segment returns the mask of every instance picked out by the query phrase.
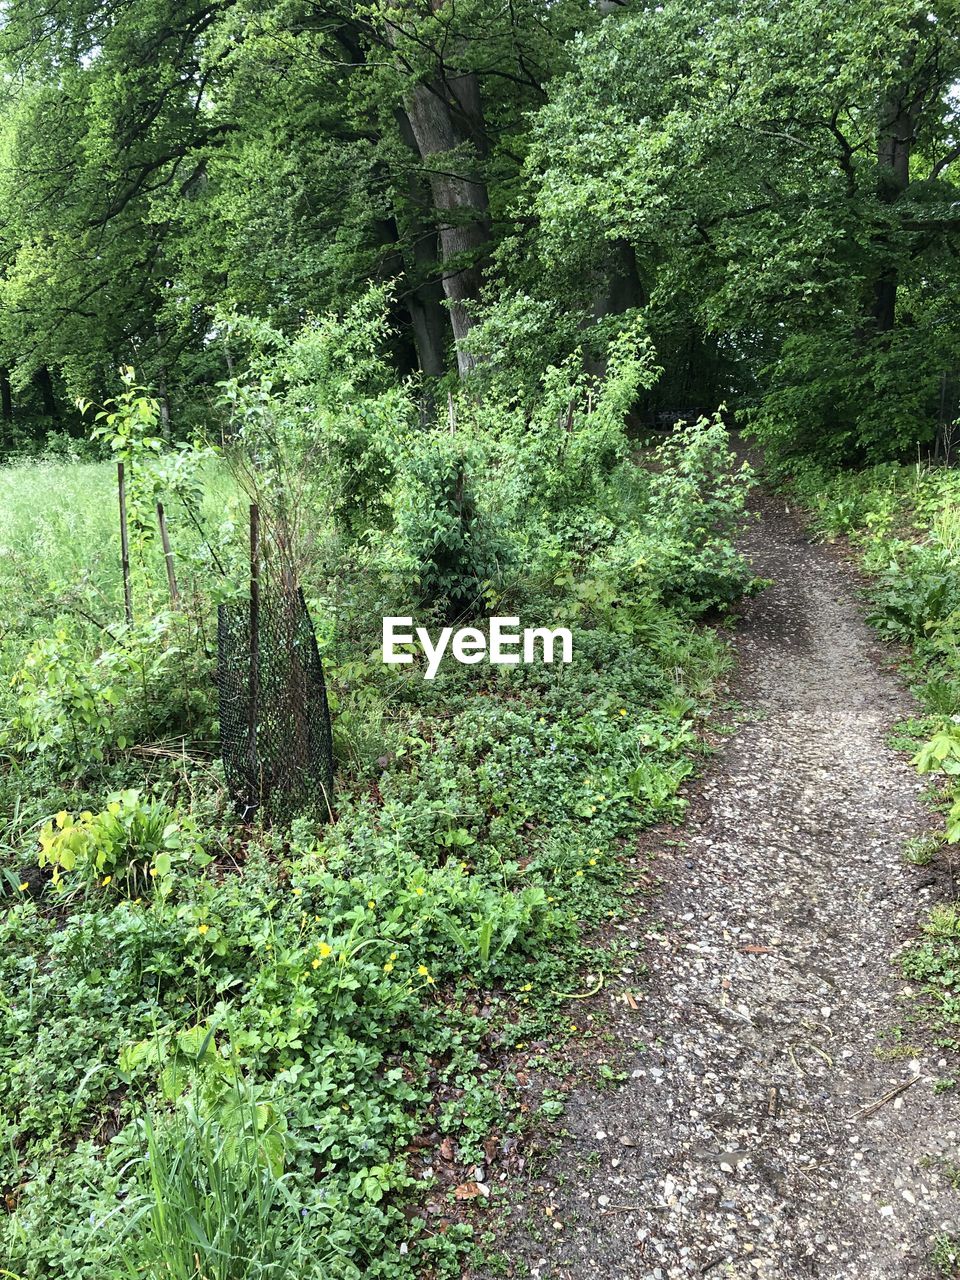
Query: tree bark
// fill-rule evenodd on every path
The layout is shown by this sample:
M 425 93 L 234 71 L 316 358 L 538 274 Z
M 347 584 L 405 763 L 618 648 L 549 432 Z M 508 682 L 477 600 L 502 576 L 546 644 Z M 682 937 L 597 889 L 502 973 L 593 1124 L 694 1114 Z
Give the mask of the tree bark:
M 908 187 L 910 179 L 910 162 L 918 118 L 923 102 L 925 86 L 904 80 L 881 106 L 877 148 L 877 197 L 881 204 L 889 208 L 896 204 Z M 891 333 L 896 325 L 898 270 L 887 235 L 879 237 L 879 244 L 888 261 L 882 265 L 874 283 L 872 305 L 872 316 L 876 333 Z M 906 59 L 904 71 L 909 74 L 914 62 L 915 51 L 911 50 Z
M 444 293 L 439 278 L 435 231 L 414 227 L 410 248 L 405 252 L 396 218 L 377 219 L 376 227 L 379 238 L 387 249 L 382 266 L 383 275 L 399 279 L 404 287 L 401 301 L 409 321 L 416 361 L 415 367 L 427 377 L 438 378 L 446 372 L 444 352 L 448 324 L 443 303 Z

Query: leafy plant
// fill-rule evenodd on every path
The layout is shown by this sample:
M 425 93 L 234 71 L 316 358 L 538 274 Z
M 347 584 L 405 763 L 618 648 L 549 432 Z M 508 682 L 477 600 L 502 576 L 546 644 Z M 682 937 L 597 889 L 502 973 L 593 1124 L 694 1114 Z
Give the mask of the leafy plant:
M 52 868 L 54 886 L 81 884 L 88 890 L 115 883 L 131 896 L 149 891 L 154 881 L 162 895 L 169 891 L 175 871 L 189 864 L 201 867 L 211 860 L 200 845 L 198 827 L 190 817 L 179 815 L 160 800 L 144 798 L 138 789 L 128 789 L 111 797 L 102 813 L 83 812 L 76 818 L 64 810 L 44 825 L 40 833 L 39 866 Z

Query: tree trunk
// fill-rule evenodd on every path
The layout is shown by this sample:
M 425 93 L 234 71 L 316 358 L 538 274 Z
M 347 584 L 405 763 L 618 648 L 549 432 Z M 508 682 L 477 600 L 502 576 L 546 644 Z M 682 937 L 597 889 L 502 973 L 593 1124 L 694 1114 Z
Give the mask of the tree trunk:
M 10 424 L 13 420 L 13 407 L 11 387 L 8 368 L 0 368 L 0 417 L 4 423 Z
M 381 242 L 388 247 L 382 266 L 385 276 L 400 279 L 403 289 L 401 302 L 407 313 L 415 355 L 415 368 L 427 377 L 438 378 L 446 372 L 444 353 L 447 325 L 436 251 L 436 232 L 415 226 L 410 248 L 405 255 L 398 226 L 395 217 L 376 220 L 376 229 Z
M 881 108 L 877 147 L 877 198 L 883 206 L 891 207 L 896 204 L 908 187 L 910 179 L 910 161 L 918 118 L 923 102 L 923 88 L 906 83 L 898 86 Z M 887 234 L 878 237 L 878 244 L 887 261 L 882 265 L 874 282 L 872 305 L 872 316 L 876 333 L 890 333 L 895 328 L 899 270 Z M 914 59 L 911 51 L 904 70 L 909 71 Z
M 52 380 L 48 367 L 44 365 L 38 368 L 34 376 L 41 398 L 44 416 L 57 418 L 57 404 L 54 394 Z
M 618 237 L 612 245 L 605 288 L 595 297 L 593 308 L 594 318 L 599 320 L 606 316 L 620 314 L 646 305 L 648 298 L 640 276 L 635 253 L 628 241 Z M 606 364 L 604 360 L 587 355 L 583 363 L 588 372 L 601 376 L 605 373 Z
M 438 213 L 443 291 L 447 299 L 461 378 L 469 372 L 474 362 L 461 345 L 475 322 L 470 307 L 479 297 L 482 280 L 482 268 L 489 241 L 488 197 L 486 186 L 461 149 L 474 145 L 483 128 L 476 77 L 471 74 L 450 79 L 444 84 L 417 84 L 407 99 L 406 115 L 420 156 L 430 169 L 429 178 L 434 205 Z

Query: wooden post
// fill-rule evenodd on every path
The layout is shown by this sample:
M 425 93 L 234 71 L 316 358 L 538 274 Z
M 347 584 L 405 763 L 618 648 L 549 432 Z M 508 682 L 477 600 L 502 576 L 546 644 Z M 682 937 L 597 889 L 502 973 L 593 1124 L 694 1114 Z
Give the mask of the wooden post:
M 257 790 L 250 798 L 250 805 L 256 805 L 259 799 L 259 774 L 257 750 L 257 726 L 259 695 L 259 627 L 260 605 L 259 579 L 260 565 L 260 542 L 259 509 L 255 503 L 250 505 L 250 592 L 249 643 L 248 730 L 248 748 L 251 779 Z
M 168 585 L 172 604 L 175 609 L 179 606 L 179 591 L 175 573 L 175 566 L 168 535 L 163 504 L 158 501 L 156 509 L 168 580 Z
M 125 613 L 127 624 L 133 623 L 132 593 L 130 573 L 129 547 L 127 522 L 124 465 L 122 461 L 117 463 L 119 506 L 120 512 L 121 558 L 123 580 Z

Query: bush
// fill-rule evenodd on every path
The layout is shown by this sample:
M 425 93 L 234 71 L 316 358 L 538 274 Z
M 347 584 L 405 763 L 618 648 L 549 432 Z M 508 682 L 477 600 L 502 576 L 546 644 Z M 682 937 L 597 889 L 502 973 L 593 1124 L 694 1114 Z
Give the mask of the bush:
M 645 575 L 665 603 L 693 616 L 729 605 L 742 596 L 752 579 L 747 561 L 734 543 L 745 522 L 746 498 L 754 476 L 747 462 L 739 465 L 729 446 L 729 436 L 719 414 L 711 420 L 701 418 L 695 425 L 677 430 L 657 451 L 647 502 L 647 514 L 636 547 Z
M 439 431 L 414 437 L 403 450 L 393 502 L 395 525 L 392 540 L 392 561 L 399 573 L 400 582 L 412 586 L 421 606 L 438 607 L 452 617 L 483 611 L 486 590 L 500 578 L 512 555 L 506 537 L 494 530 L 493 521 L 479 503 L 473 480 L 488 465 L 481 449 L 455 436 Z
M 15 708 L 0 742 L 19 755 L 46 755 L 63 768 L 84 760 L 103 761 L 111 752 L 120 751 L 152 735 L 208 730 L 212 707 L 208 673 L 196 667 L 201 655 L 180 643 L 180 627 L 187 624 L 167 612 L 141 622 L 113 627 L 110 645 L 98 649 L 81 630 L 62 621 L 52 635 L 42 636 L 33 642 L 10 680 Z

